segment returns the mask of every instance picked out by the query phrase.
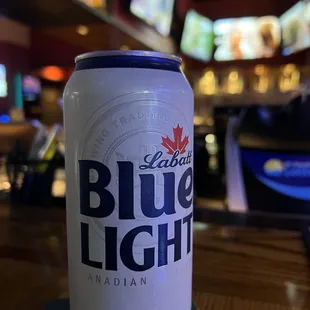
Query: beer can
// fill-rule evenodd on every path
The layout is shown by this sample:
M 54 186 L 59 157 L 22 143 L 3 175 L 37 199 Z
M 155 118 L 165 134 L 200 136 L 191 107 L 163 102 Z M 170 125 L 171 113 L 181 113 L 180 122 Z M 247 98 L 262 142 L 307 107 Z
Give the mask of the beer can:
M 108 51 L 87 53 L 77 57 L 75 70 L 66 86 L 64 94 L 64 111 L 65 131 L 67 196 L 67 226 L 70 297 L 71 310 L 191 310 L 192 270 L 193 172 L 193 92 L 180 68 L 181 58 L 156 52 L 132 51 Z

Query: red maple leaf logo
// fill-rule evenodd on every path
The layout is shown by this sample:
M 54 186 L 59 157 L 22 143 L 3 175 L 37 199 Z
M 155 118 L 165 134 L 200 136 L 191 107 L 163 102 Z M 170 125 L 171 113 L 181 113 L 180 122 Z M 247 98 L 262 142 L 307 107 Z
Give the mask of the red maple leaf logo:
M 176 128 L 173 128 L 174 140 L 173 142 L 168 136 L 166 138 L 162 137 L 162 141 L 161 145 L 167 149 L 168 151 L 167 153 L 171 155 L 173 155 L 177 150 L 182 154 L 186 152 L 186 146 L 188 145 L 189 141 L 189 136 L 185 136 L 183 140 L 182 141 L 183 128 L 179 126 L 179 123 Z

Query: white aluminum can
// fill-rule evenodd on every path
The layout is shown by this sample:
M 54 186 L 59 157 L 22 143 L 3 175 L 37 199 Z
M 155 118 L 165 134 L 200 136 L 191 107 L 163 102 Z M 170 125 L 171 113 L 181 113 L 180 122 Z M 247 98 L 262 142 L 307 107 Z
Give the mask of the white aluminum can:
M 76 68 L 65 89 L 64 98 L 66 160 L 68 253 L 69 261 L 70 310 L 191 310 L 192 275 L 193 164 L 193 92 L 180 68 L 181 61 L 178 57 L 154 52 L 130 51 L 111 51 L 85 54 L 76 58 Z

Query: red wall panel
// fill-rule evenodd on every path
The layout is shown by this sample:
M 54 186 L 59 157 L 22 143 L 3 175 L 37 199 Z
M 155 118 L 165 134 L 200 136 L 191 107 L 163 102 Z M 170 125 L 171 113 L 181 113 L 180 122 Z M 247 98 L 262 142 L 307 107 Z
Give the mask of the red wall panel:
M 44 66 L 48 65 L 69 66 L 74 66 L 74 59 L 77 55 L 90 51 L 85 48 L 73 45 L 69 43 L 63 41 L 55 37 L 48 35 L 42 31 L 34 29 L 31 34 L 30 61 L 31 67 L 35 69 Z
M 27 49 L 19 46 L 4 42 L 0 42 L 0 63 L 6 65 L 8 88 L 8 96 L 4 98 L 0 98 L 0 113 L 8 112 L 9 108 L 14 105 L 14 75 L 19 72 L 23 74 L 28 72 L 29 68 L 29 54 Z

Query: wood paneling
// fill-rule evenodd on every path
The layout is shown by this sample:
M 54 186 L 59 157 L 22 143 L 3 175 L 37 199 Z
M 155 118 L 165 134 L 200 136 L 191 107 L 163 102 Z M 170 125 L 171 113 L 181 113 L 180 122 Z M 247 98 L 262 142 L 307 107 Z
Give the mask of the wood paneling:
M 34 69 L 49 65 L 70 66 L 74 66 L 74 58 L 76 55 L 84 53 L 89 51 L 88 49 L 83 47 L 71 44 L 54 36 L 48 35 L 43 31 L 39 30 L 32 30 L 32 42 L 30 50 L 30 58 L 31 68 Z
M 0 42 L 4 42 L 13 44 L 17 46 L 20 46 L 24 48 L 28 48 L 30 45 L 30 28 L 27 26 L 17 22 L 4 17 L 0 17 Z
M 4 0 L 1 6 L 3 13 L 14 19 L 21 21 L 26 24 L 33 27 L 42 27 L 58 25 L 71 25 L 81 23 L 91 23 L 101 20 L 97 16 L 85 10 L 71 0 L 29 0 L 25 1 L 15 0 Z
M 246 0 L 207 0 L 196 2 L 193 0 L 192 1 L 191 7 L 198 11 L 200 13 L 212 19 L 228 18 L 232 17 L 255 16 L 274 15 L 278 16 L 282 15 L 285 11 L 298 2 L 298 0 L 254 0 L 250 1 Z
M 143 44 L 121 32 L 121 31 L 110 25 L 101 23 L 94 24 L 88 25 L 89 31 L 87 35 L 83 36 L 77 33 L 77 27 L 75 26 L 59 27 L 47 28 L 40 30 L 45 34 L 56 37 L 69 43 L 77 45 L 89 50 L 115 49 L 119 49 L 123 45 L 128 45 L 132 49 L 137 49 L 146 48 Z
M 119 30 L 107 24 L 100 23 L 88 25 L 89 31 L 87 35 L 83 36 L 77 33 L 77 26 L 55 27 L 51 27 L 39 29 L 32 29 L 31 63 L 33 68 L 37 68 L 44 65 L 55 65 L 70 66 L 74 65 L 74 57 L 79 54 L 95 50 L 100 50 L 119 49 L 122 45 L 126 45 L 132 49 L 148 49 L 148 48 L 136 40 L 126 35 Z

